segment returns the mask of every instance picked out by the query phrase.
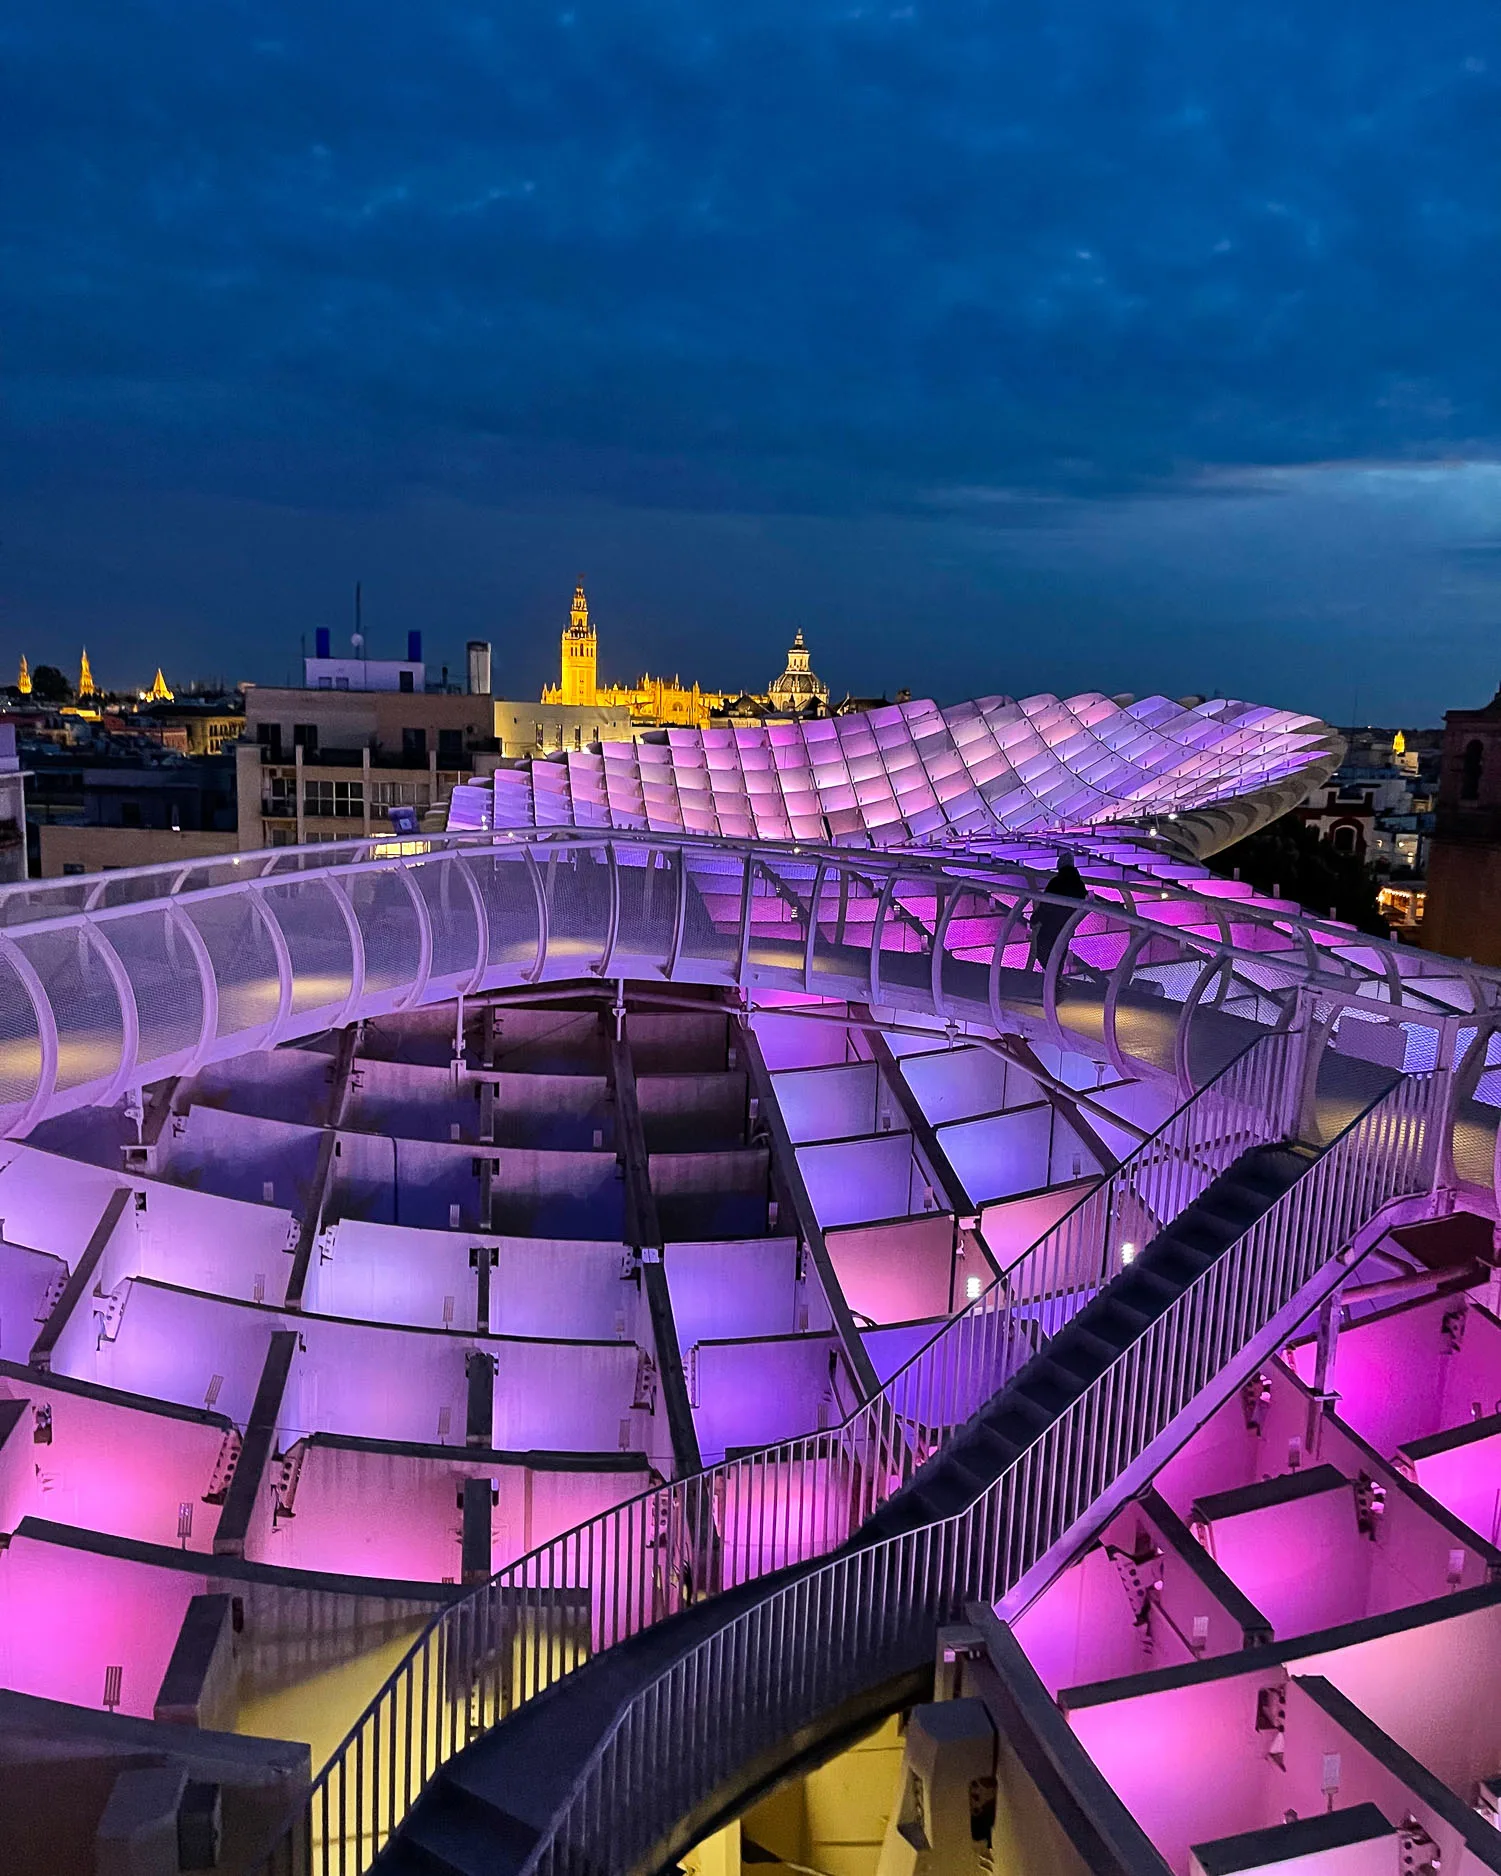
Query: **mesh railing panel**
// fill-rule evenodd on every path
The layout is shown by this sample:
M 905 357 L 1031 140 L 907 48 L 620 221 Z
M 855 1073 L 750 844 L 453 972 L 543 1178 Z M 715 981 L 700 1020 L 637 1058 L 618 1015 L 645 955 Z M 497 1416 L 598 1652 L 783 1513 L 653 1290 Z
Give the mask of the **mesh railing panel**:
M 35 1009 L 17 970 L 9 959 L 0 954 L 0 1113 L 19 1118 L 38 1090 L 42 1067 L 42 1047 Z
M 105 963 L 84 925 L 49 932 L 21 934 L 14 941 L 36 971 L 54 1014 L 58 1035 L 58 1065 L 56 1088 L 59 1092 L 111 1079 L 118 1073 L 122 1060 L 123 1022 L 119 998 Z
M 220 1039 L 259 1030 L 274 1020 L 279 1008 L 280 982 L 275 949 L 254 897 L 247 892 L 189 901 L 181 908 L 199 933 L 209 954 L 218 993 L 216 1034 Z
M 388 993 L 410 983 L 416 975 L 420 953 L 420 933 L 417 909 L 403 877 L 393 871 L 356 873 L 341 881 L 362 934 L 365 959 L 365 987 L 373 994 Z
M 346 1001 L 352 988 L 352 953 L 348 929 L 333 893 L 319 880 L 266 887 L 263 902 L 276 921 L 286 941 L 293 972 L 291 1010 L 294 1015 Z
M 488 931 L 488 965 L 494 969 L 530 967 L 536 956 L 539 933 L 537 897 L 532 869 L 523 850 L 512 846 L 493 853 L 468 853 L 461 862 L 478 889 L 485 908 Z
M 429 975 L 430 981 L 448 979 L 457 974 L 472 975 L 478 962 L 479 926 L 473 896 L 450 863 L 440 860 L 413 864 L 407 871 L 427 907 L 432 936 L 432 957 Z
M 124 966 L 132 985 L 139 1021 L 138 1059 L 143 1063 L 161 1061 L 181 1051 L 194 1049 L 200 1041 L 203 1017 L 203 988 L 197 961 L 188 939 L 173 927 L 166 911 L 158 908 L 107 923 L 107 940 Z
M 650 850 L 629 856 L 633 863 L 618 866 L 620 902 L 616 950 L 619 957 L 661 963 L 670 956 L 677 920 L 682 856 Z

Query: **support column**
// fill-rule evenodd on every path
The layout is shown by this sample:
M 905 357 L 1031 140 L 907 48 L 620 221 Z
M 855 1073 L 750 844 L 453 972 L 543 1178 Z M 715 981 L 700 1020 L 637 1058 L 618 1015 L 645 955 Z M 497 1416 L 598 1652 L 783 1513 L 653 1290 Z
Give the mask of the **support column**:
M 880 1392 L 880 1381 L 860 1336 L 838 1280 L 827 1246 L 798 1163 L 795 1148 L 776 1098 L 773 1081 L 753 1028 L 736 1016 L 731 1024 L 735 1044 L 748 1070 L 759 1113 L 771 1139 L 774 1163 L 794 1213 L 797 1231 L 816 1270 L 847 1367 L 862 1402 Z
M 332 1070 L 328 1120 L 321 1136 L 313 1179 L 293 1250 L 293 1261 L 285 1295 L 285 1307 L 301 1310 L 306 1280 L 317 1238 L 323 1226 L 338 1130 L 347 1101 L 357 1042 L 357 1028 L 349 1027 L 342 1032 Z
M 464 1479 L 460 1495 L 460 1506 L 462 1513 L 461 1582 L 466 1585 L 487 1582 L 492 1574 L 492 1517 L 494 1490 L 489 1477 L 473 1477 Z
M 476 1271 L 476 1331 L 487 1336 L 490 1332 L 492 1271 L 498 1266 L 498 1246 L 471 1246 L 469 1259 L 471 1268 Z
M 214 1555 L 243 1558 L 246 1538 L 261 1486 L 275 1453 L 277 1424 L 299 1339 L 296 1330 L 273 1331 L 235 1471 L 226 1494 L 214 1540 Z
M 134 1199 L 133 1188 L 121 1187 L 112 1192 L 106 1203 L 98 1223 L 41 1328 L 30 1352 L 29 1365 L 45 1373 L 50 1371 L 53 1352 L 64 1328 L 92 1285 L 106 1248 Z
M 662 1398 L 668 1421 L 675 1473 L 680 1477 L 701 1471 L 702 1463 L 665 1272 L 661 1228 L 650 1184 L 649 1162 L 640 1115 L 634 1068 L 628 1043 L 621 1036 L 610 1040 L 610 1081 L 616 1107 L 617 1149 L 625 1182 L 627 1238 L 639 1256 L 643 1285 L 653 1325 Z
M 493 1449 L 493 1431 L 495 1368 L 493 1358 L 483 1350 L 472 1350 L 465 1358 L 467 1393 L 465 1442 L 467 1446 L 489 1450 Z
M 970 1202 L 960 1179 L 953 1169 L 932 1125 L 903 1074 L 900 1062 L 879 1030 L 873 1027 L 866 1033 L 875 1063 L 896 1097 L 914 1139 L 931 1166 L 948 1209 L 958 1218 L 971 1209 Z M 871 1012 L 864 1005 L 851 1005 L 852 1012 L 867 1022 L 874 1022 Z

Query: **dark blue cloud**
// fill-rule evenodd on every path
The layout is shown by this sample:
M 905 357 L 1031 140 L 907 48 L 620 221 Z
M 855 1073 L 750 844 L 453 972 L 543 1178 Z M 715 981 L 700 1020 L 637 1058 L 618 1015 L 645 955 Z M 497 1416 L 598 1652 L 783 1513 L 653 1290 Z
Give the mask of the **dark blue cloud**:
M 79 616 L 81 591 L 38 572 L 91 547 L 50 537 L 89 492 L 244 501 L 315 512 L 385 514 L 430 497 L 538 517 L 538 537 L 592 547 L 587 506 L 759 519 L 774 529 L 825 521 L 826 553 L 847 552 L 848 518 L 884 514 L 932 529 L 935 587 L 994 603 L 993 544 L 1086 504 L 1212 488 L 1240 466 L 1493 457 L 1501 431 L 1494 309 L 1501 297 L 1501 21 L 1491 0 L 1274 0 L 1207 7 L 1189 0 L 984 0 L 832 6 L 821 0 L 633 0 L 366 5 L 12 0 L 0 20 L 0 495 L 13 507 L 0 544 L 0 579 L 36 626 Z M 692 644 L 691 593 L 720 535 L 684 538 L 681 593 L 665 600 L 664 644 Z M 753 617 L 777 638 L 798 597 L 768 576 Z M 322 571 L 290 566 L 289 613 L 317 609 Z M 1085 639 L 1108 644 L 1107 605 L 1075 593 Z M 146 565 L 99 546 L 139 595 Z M 863 562 L 832 569 L 860 592 Z M 463 603 L 433 570 L 439 604 Z

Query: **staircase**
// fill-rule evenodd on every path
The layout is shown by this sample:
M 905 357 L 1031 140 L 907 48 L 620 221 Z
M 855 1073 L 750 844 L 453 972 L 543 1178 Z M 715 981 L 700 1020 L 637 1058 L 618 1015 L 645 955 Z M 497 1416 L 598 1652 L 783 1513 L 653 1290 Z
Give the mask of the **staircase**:
M 877 1511 L 853 1542 L 873 1542 L 953 1517 L 977 1500 L 1067 1409 L 1080 1399 L 1173 1304 L 1296 1183 L 1318 1156 L 1309 1148 L 1275 1145 L 1248 1150 L 1079 1313 L 896 1494 Z
M 626 1701 L 732 1631 L 748 1609 L 787 1593 L 828 1565 L 820 1558 L 755 1580 L 653 1626 L 596 1658 L 525 1705 L 443 1769 L 374 1866 L 386 1876 L 510 1876 L 527 1869 L 551 1819 L 584 1777 Z M 1244 1153 L 1038 1354 L 835 1554 L 847 1558 L 952 1519 L 977 1504 L 1233 1245 L 1250 1231 L 1316 1162 L 1316 1154 L 1301 1147 L 1265 1146 Z M 932 1635 L 916 1634 L 902 1675 L 884 1655 L 872 1663 L 871 1711 L 878 1710 L 892 1682 L 919 1678 L 931 1659 Z
M 597 1517 L 515 1562 L 425 1629 L 316 1782 L 305 1814 L 265 1866 L 276 1876 L 359 1876 L 362 1871 L 631 1871 L 667 1863 L 803 1752 L 920 1695 L 937 1628 L 973 1603 L 1024 1597 L 1342 1280 L 1351 1243 L 1391 1201 L 1431 1191 L 1443 1100 L 1438 1080 L 1401 1077 L 1322 1150 L 1288 1141 L 1298 1091 L 1292 1036 L 1261 1040 L 1197 1095 L 843 1424 L 670 1483 Z

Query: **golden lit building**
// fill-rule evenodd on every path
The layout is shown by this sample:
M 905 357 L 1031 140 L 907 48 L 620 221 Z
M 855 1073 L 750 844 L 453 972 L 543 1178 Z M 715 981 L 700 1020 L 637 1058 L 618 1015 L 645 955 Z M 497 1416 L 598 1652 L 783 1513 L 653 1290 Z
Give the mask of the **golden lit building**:
M 31 694 L 33 688 L 27 658 L 23 653 L 20 660 L 17 688 L 21 695 L 26 696 Z
M 627 709 L 634 724 L 708 727 L 713 711 L 722 710 L 730 694 L 705 691 L 696 684 L 685 688 L 678 678 L 654 678 L 646 673 L 633 685 L 599 685 L 597 673 L 597 632 L 590 619 L 582 582 L 576 587 L 569 624 L 562 633 L 560 684 L 544 688 L 542 703 L 575 708 Z
M 146 702 L 171 702 L 175 700 L 173 691 L 166 684 L 161 667 L 158 665 L 152 686 L 146 694 Z
M 77 689 L 79 699 L 98 695 L 92 676 L 87 650 L 84 648 L 82 652 L 79 683 Z
M 576 587 L 569 624 L 562 634 L 560 686 L 544 690 L 543 701 L 574 707 L 593 707 L 597 701 L 597 638 L 595 629 L 590 623 L 584 590 L 581 581 Z

